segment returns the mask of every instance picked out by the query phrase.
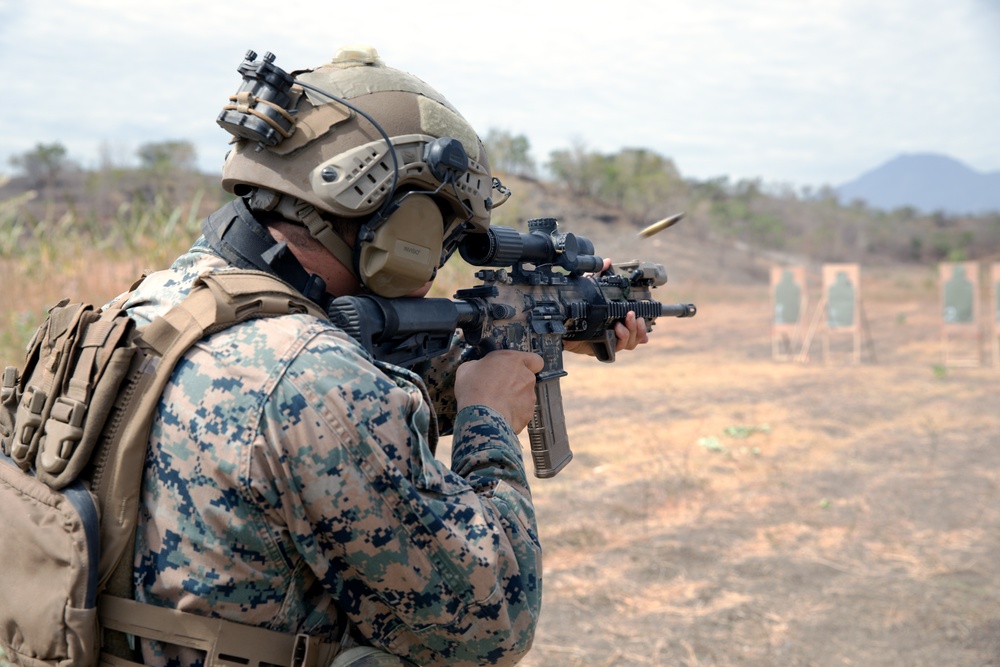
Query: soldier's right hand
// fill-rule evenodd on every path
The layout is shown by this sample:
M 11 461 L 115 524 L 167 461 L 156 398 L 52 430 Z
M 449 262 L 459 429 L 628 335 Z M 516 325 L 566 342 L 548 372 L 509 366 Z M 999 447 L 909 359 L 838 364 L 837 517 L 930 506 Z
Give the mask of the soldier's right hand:
M 535 374 L 541 371 L 544 365 L 542 357 L 533 353 L 511 350 L 499 350 L 488 353 L 482 359 L 464 362 L 457 369 L 455 391 L 458 409 L 473 405 L 486 405 L 504 416 L 517 434 L 527 426 L 533 416 L 535 401 Z

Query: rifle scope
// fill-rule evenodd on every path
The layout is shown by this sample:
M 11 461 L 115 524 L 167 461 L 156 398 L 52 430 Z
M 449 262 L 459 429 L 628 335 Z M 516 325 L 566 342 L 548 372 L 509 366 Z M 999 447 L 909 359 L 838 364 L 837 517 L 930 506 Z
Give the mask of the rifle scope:
M 467 234 L 459 248 L 460 255 L 468 263 L 475 266 L 505 267 L 523 263 L 530 263 L 538 266 L 556 264 L 570 271 L 600 271 L 603 267 L 603 259 L 594 255 L 594 245 L 589 239 L 569 233 L 559 232 L 556 218 L 539 218 L 528 221 L 529 233 L 523 233 L 507 226 L 490 226 L 485 234 Z

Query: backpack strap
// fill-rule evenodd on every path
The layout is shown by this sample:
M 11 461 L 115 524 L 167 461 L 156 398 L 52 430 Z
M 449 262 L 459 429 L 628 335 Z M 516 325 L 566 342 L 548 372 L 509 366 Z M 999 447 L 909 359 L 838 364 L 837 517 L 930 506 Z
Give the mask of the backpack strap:
M 231 270 L 201 275 L 195 282 L 191 294 L 181 303 L 143 329 L 141 337 L 147 346 L 165 358 L 170 350 L 185 349 L 203 336 L 229 327 L 236 323 L 255 317 L 308 313 L 327 320 L 326 314 L 317 305 L 271 274 L 250 270 Z
M 163 391 L 177 363 L 193 344 L 204 337 L 249 319 L 292 314 L 308 314 L 327 320 L 326 314 L 319 306 L 273 275 L 253 270 L 225 270 L 201 275 L 194 283 L 190 294 L 180 303 L 142 329 L 137 340 L 138 351 L 132 361 L 129 383 L 120 394 L 116 412 L 109 420 L 100 449 L 96 456 L 91 489 L 98 496 L 101 513 L 100 585 L 109 596 L 122 599 L 111 603 L 130 602 L 133 594 L 132 559 L 141 483 L 151 426 Z M 101 622 L 110 629 L 122 627 L 124 620 L 119 613 L 104 619 L 102 610 Z M 116 640 L 113 652 L 120 655 L 127 654 Z M 158 617 L 156 623 L 167 622 L 170 618 Z M 117 608 L 102 603 L 102 609 Z M 151 628 L 165 626 L 153 624 Z
M 326 319 L 326 315 L 319 307 L 273 275 L 251 270 L 233 270 L 204 274 L 196 280 L 189 295 L 179 304 L 141 330 L 137 343 L 142 354 L 134 362 L 133 382 L 122 394 L 123 409 L 105 433 L 104 451 L 100 453 L 99 468 L 92 479 L 92 490 L 100 500 L 102 520 L 102 549 L 100 569 L 104 584 L 125 552 L 126 543 L 132 539 L 137 515 L 139 493 L 150 429 L 163 391 L 177 363 L 193 344 L 205 336 L 252 318 L 305 313 Z M 131 579 L 132 560 L 128 558 L 127 567 Z

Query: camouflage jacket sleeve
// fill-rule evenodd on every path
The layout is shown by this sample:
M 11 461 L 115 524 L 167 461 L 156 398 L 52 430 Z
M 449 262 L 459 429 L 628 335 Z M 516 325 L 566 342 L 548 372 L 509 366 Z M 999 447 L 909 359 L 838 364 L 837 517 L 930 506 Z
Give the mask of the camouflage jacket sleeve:
M 428 441 L 433 414 L 418 376 L 391 366 L 375 366 L 349 341 L 327 334 L 315 336 L 290 364 L 264 406 L 262 436 L 267 446 L 256 454 L 250 481 L 264 506 L 279 508 L 296 548 L 338 605 L 373 643 L 422 665 L 512 664 L 530 648 L 541 602 L 541 561 L 535 521 L 520 444 L 505 420 L 488 408 L 476 405 L 455 414 L 452 469 L 435 459 Z
M 454 393 L 455 373 L 458 366 L 462 361 L 476 356 L 476 350 L 465 344 L 461 331 L 457 331 L 447 353 L 424 362 L 414 369 L 422 378 L 427 386 L 437 419 L 439 431 L 442 435 L 452 435 L 455 426 L 457 405 Z

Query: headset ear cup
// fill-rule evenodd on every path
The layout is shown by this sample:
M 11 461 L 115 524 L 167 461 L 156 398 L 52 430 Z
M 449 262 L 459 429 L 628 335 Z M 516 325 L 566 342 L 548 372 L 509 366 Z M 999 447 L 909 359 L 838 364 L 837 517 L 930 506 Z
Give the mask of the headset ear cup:
M 373 240 L 357 244 L 357 273 L 363 284 L 371 291 L 383 297 L 392 298 L 404 296 L 423 286 L 432 278 L 440 262 L 444 229 L 444 219 L 439 207 L 431 197 L 421 194 L 411 194 L 404 198 L 397 209 L 375 230 Z

